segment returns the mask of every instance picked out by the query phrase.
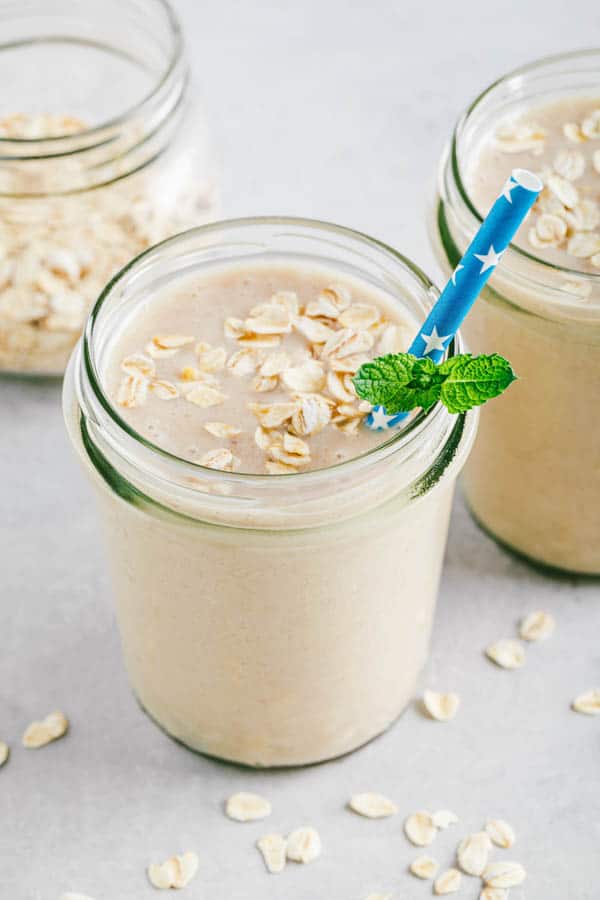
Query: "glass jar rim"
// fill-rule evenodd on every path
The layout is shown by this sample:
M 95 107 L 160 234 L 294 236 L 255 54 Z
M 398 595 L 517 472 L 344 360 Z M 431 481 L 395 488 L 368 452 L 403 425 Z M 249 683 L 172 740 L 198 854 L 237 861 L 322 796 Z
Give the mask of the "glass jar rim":
M 61 146 L 60 152 L 39 153 L 35 158 L 40 159 L 73 154 L 77 152 L 77 146 L 74 150 L 71 146 L 83 141 L 83 149 L 88 150 L 98 146 L 88 140 L 99 138 L 99 146 L 104 142 L 102 135 L 107 132 L 120 127 L 149 108 L 174 75 L 183 58 L 184 46 L 182 27 L 178 16 L 170 0 L 151 0 L 164 12 L 172 43 L 166 65 L 150 89 L 137 101 L 118 114 L 109 117 L 99 123 L 82 129 L 74 133 L 56 134 L 46 137 L 25 138 L 0 136 L 0 148 L 7 143 L 23 149 L 31 148 L 33 157 L 37 148 L 43 145 L 50 148 Z M 0 53 L 3 49 L 15 47 L 14 41 L 7 44 L 0 43 Z M 25 39 L 17 43 L 24 44 L 30 43 Z
M 192 238 L 200 238 L 238 227 L 267 226 L 286 226 L 316 229 L 334 236 L 345 237 L 365 244 L 389 257 L 414 279 L 425 295 L 435 299 L 440 293 L 424 272 L 413 262 L 390 246 L 359 231 L 327 222 L 299 217 L 277 216 L 261 216 L 229 219 L 204 225 L 182 232 L 151 247 L 134 258 L 116 274 L 103 290 L 92 310 L 82 337 L 80 369 L 89 390 L 91 402 L 99 407 L 122 436 L 155 458 L 159 457 L 193 476 L 201 473 L 203 480 L 222 481 L 224 477 L 232 484 L 281 484 L 288 475 L 217 471 L 178 456 L 153 443 L 139 433 L 122 418 L 102 387 L 102 380 L 95 361 L 94 341 L 98 318 L 104 306 L 126 277 L 151 263 L 153 257 Z M 295 484 L 315 483 L 334 472 L 346 471 L 368 463 L 386 459 L 422 436 L 425 431 L 450 416 L 439 401 L 427 411 L 422 410 L 403 427 L 394 432 L 389 439 L 385 440 L 359 455 L 329 466 L 295 474 L 293 480 Z M 463 349 L 459 334 L 447 348 L 451 357 Z M 82 408 L 82 392 L 88 393 L 80 384 L 78 392 Z
M 513 79 L 522 77 L 535 72 L 541 68 L 572 60 L 589 58 L 597 61 L 600 71 L 600 48 L 589 48 L 544 56 L 509 71 L 495 80 L 476 96 L 460 116 L 453 130 L 450 145 L 449 156 L 450 166 L 457 190 L 468 211 L 474 217 L 477 229 L 484 218 L 474 205 L 464 183 L 459 160 L 459 147 L 462 131 L 473 114 L 477 112 L 483 102 L 498 88 Z M 507 255 L 514 253 L 518 259 L 522 259 L 539 267 L 539 271 L 557 273 L 564 277 L 581 281 L 588 281 L 592 284 L 600 284 L 600 273 L 585 272 L 545 260 L 512 242 Z

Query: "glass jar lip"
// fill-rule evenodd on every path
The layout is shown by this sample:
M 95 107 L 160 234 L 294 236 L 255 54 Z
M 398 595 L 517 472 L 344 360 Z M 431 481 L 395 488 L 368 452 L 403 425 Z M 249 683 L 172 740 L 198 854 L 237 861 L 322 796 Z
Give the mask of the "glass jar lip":
M 226 219 L 189 229 L 152 246 L 128 262 L 106 285 L 91 311 L 81 339 L 82 362 L 87 381 L 95 399 L 119 431 L 143 450 L 195 475 L 201 474 L 203 478 L 221 480 L 225 475 L 229 482 L 238 484 L 263 483 L 275 484 L 289 478 L 288 474 L 268 474 L 218 471 L 173 454 L 144 437 L 120 416 L 103 389 L 100 376 L 94 361 L 93 344 L 96 323 L 103 305 L 128 273 L 152 256 L 186 238 L 221 232 L 227 229 L 246 226 L 288 226 L 312 227 L 337 235 L 366 243 L 390 256 L 408 270 L 425 292 L 435 296 L 439 295 L 438 289 L 417 265 L 390 246 L 357 230 L 325 221 L 291 216 L 258 216 Z M 334 471 L 339 472 L 372 461 L 386 458 L 393 451 L 399 450 L 420 436 L 424 430 L 449 414 L 439 401 L 426 411 L 421 410 L 401 428 L 393 432 L 391 437 L 363 453 L 327 467 L 294 473 L 294 483 L 319 480 Z M 459 333 L 448 345 L 448 354 L 452 356 L 461 351 L 462 347 Z
M 473 113 L 478 109 L 480 105 L 496 88 L 512 79 L 530 74 L 541 67 L 576 59 L 589 58 L 598 60 L 598 65 L 600 69 L 600 48 L 590 48 L 582 50 L 578 50 L 544 56 L 511 70 L 493 81 L 470 103 L 458 120 L 452 133 L 449 156 L 452 173 L 458 193 L 470 213 L 475 219 L 478 227 L 483 221 L 483 217 L 473 204 L 464 183 L 458 159 L 458 146 L 463 128 Z M 547 261 L 512 242 L 508 250 L 521 258 L 540 267 L 542 271 L 559 273 L 567 278 L 588 281 L 594 284 L 600 283 L 600 274 L 586 272 Z
M 33 138 L 0 137 L 0 148 L 7 143 L 24 149 L 30 147 L 34 150 L 41 145 L 54 146 L 74 141 L 85 141 L 85 149 L 95 146 L 86 143 L 89 138 L 100 137 L 100 143 L 104 143 L 102 136 L 105 132 L 119 127 L 139 114 L 150 105 L 171 78 L 182 58 L 184 45 L 182 27 L 170 0 L 152 0 L 164 10 L 173 42 L 167 65 L 150 90 L 137 101 L 122 112 L 88 128 L 76 132 Z M 42 153 L 38 158 L 44 159 L 48 156 L 56 156 L 68 155 L 69 151 L 61 153 Z M 14 41 L 7 44 L 0 44 L 0 52 L 7 47 L 16 46 Z M 27 40 L 15 42 L 20 45 L 31 43 Z

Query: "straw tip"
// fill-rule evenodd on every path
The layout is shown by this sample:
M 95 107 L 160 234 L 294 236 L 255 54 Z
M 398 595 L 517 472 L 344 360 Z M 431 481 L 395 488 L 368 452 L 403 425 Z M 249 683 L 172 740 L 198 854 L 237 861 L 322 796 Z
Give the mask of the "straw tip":
M 534 173 L 526 169 L 521 168 L 517 168 L 512 171 L 512 179 L 520 186 L 530 191 L 537 193 L 541 192 L 544 186 L 542 180 Z

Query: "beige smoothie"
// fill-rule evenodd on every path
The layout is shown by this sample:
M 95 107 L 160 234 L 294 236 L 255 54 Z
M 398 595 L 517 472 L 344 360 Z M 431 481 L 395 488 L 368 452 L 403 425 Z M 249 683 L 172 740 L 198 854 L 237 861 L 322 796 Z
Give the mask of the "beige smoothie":
M 402 435 L 369 431 L 363 421 L 369 409 L 354 393 L 351 378 L 364 360 L 408 347 L 419 315 L 412 301 L 342 268 L 316 260 L 269 258 L 206 265 L 143 288 L 90 341 L 97 346 L 97 388 L 107 404 L 103 413 L 88 394 L 79 358 L 72 361 L 64 392 L 70 435 L 99 491 L 109 544 L 124 656 L 134 691 L 143 707 L 168 733 L 201 752 L 256 766 L 295 765 L 331 758 L 353 749 L 387 728 L 409 702 L 426 657 L 455 479 L 472 439 L 474 418 L 449 416 L 441 407 L 410 422 Z
M 515 240 L 516 248 L 509 251 L 464 325 L 469 348 L 476 353 L 499 352 L 509 359 L 520 379 L 502 404 L 491 404 L 482 410 L 478 439 L 465 472 L 465 491 L 474 516 L 496 537 L 532 559 L 553 567 L 590 574 L 600 573 L 600 424 L 595 413 L 600 389 L 600 97 L 588 93 L 519 104 L 501 116 L 493 115 L 493 92 L 485 101 L 490 122 L 480 126 L 475 110 L 472 126 L 467 116 L 455 145 L 461 168 L 461 178 L 471 206 L 484 216 L 513 166 L 526 167 L 538 173 L 546 186 Z M 474 217 L 454 192 L 448 167 L 437 219 L 436 242 L 445 268 L 450 272 L 474 224 Z

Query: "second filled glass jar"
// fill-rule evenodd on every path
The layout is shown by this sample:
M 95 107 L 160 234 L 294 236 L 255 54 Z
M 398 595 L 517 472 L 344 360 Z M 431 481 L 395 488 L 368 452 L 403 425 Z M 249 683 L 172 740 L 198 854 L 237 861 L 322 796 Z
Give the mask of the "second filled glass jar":
M 308 764 L 347 753 L 387 728 L 410 701 L 426 658 L 455 482 L 473 440 L 478 413 L 452 416 L 440 403 L 409 421 L 401 431 L 379 435 L 362 426 L 348 379 L 361 363 L 358 344 L 378 352 L 400 326 L 388 326 L 364 300 L 377 294 L 392 321 L 422 322 L 438 293 L 423 273 L 401 255 L 364 236 L 336 226 L 295 219 L 249 219 L 206 226 L 168 240 L 134 261 L 103 293 L 68 370 L 63 395 L 70 438 L 97 492 L 108 541 L 124 655 L 134 691 L 145 709 L 172 735 L 196 750 L 253 766 Z M 163 308 L 175 330 L 154 340 L 145 314 Z M 111 388 L 112 358 L 122 359 L 122 338 L 132 342 L 121 367 L 122 387 Z M 356 327 L 338 328 L 337 312 L 344 304 Z M 298 455 L 309 451 L 320 468 L 308 470 Z M 319 354 L 306 356 L 304 334 L 319 345 Z M 260 304 L 246 321 L 250 336 L 244 335 L 244 318 L 259 294 Z M 458 338 L 448 352 L 461 352 Z
M 514 166 L 525 166 L 539 173 L 546 186 L 530 217 L 465 322 L 463 331 L 473 353 L 501 353 L 511 361 L 519 379 L 501 403 L 487 404 L 482 411 L 479 434 L 463 478 L 467 499 L 475 518 L 500 541 L 534 561 L 553 568 L 587 574 L 600 574 L 600 421 L 596 413 L 600 388 L 600 87 L 600 51 L 589 51 L 541 60 L 504 77 L 485 91 L 461 117 L 442 161 L 430 232 L 439 261 L 448 275 L 453 271 L 494 196 L 502 190 Z

